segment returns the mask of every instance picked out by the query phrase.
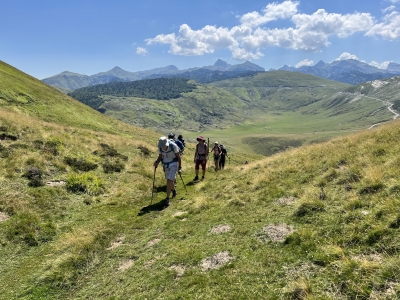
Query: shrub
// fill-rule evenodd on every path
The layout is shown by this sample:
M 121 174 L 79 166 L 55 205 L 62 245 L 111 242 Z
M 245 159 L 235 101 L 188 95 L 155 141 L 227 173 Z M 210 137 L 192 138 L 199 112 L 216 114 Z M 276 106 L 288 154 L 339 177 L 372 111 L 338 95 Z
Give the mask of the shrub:
M 29 167 L 24 176 L 28 178 L 29 182 L 29 186 L 34 187 L 39 187 L 44 185 L 42 177 L 43 173 L 44 172 L 40 169 L 35 167 Z
M 313 213 L 316 212 L 321 212 L 325 211 L 324 204 L 323 202 L 319 201 L 314 201 L 312 202 L 306 202 L 301 204 L 296 211 L 295 210 L 294 216 L 298 217 L 302 217 Z
M 124 163 L 119 160 L 114 160 L 116 161 L 108 161 L 102 164 L 103 169 L 105 173 L 120 172 L 125 168 L 125 167 Z
M 92 174 L 88 173 L 82 174 L 72 174 L 68 176 L 66 186 L 68 190 L 74 193 L 86 193 L 90 195 L 98 195 L 104 192 L 104 184 L 102 180 Z
M 35 214 L 24 212 L 26 213 L 20 213 L 16 215 L 12 218 L 7 229 L 6 235 L 9 240 L 17 242 L 21 242 L 25 243 L 30 246 L 37 246 L 39 242 L 43 242 L 50 241 L 55 235 L 56 230 L 54 224 L 51 223 L 41 224 L 39 219 Z
M 81 171 L 85 171 L 85 172 L 93 170 L 97 168 L 98 166 L 97 164 L 89 162 L 83 159 L 74 158 L 70 157 L 65 157 L 64 160 L 65 163 L 73 168 Z

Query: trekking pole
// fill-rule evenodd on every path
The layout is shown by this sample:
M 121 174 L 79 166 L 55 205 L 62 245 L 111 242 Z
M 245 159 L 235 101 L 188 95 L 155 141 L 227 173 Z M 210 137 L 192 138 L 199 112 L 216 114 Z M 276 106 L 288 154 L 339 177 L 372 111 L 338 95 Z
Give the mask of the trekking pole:
M 152 196 L 150 206 L 152 204 L 153 196 L 154 195 L 155 183 L 156 169 L 156 167 L 154 167 L 154 174 L 153 181 Z
M 187 194 L 187 189 L 185 183 L 184 182 L 181 174 L 179 174 L 183 184 L 185 188 Z

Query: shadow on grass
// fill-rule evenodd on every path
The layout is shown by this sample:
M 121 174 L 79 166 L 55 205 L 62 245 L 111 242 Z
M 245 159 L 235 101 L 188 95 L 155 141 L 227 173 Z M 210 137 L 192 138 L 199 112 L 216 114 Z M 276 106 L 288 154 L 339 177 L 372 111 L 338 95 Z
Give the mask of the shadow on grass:
M 161 201 L 144 207 L 139 211 L 138 216 L 142 216 L 153 211 L 161 211 L 165 209 L 166 207 L 164 201 L 165 200 L 161 200 Z

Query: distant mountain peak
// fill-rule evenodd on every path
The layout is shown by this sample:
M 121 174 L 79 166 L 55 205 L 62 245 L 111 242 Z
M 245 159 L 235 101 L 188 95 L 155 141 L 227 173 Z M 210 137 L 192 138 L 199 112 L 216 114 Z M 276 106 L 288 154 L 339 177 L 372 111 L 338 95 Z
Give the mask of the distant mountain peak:
M 315 65 L 314 66 L 314 67 L 319 68 L 320 68 L 326 65 L 326 63 L 321 60 Z
M 217 67 L 229 67 L 229 64 L 226 62 L 220 59 L 219 59 L 215 62 L 214 66 Z

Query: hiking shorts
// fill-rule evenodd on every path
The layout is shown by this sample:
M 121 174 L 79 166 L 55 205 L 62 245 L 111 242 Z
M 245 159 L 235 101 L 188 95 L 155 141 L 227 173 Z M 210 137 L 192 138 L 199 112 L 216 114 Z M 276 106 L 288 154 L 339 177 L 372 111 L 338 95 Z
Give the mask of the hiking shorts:
M 164 165 L 164 171 L 166 180 L 176 181 L 176 173 L 178 169 L 178 164 L 176 163 L 172 163 L 168 165 L 168 168 L 167 165 Z
M 206 171 L 207 159 L 203 159 L 203 160 L 196 159 L 195 166 L 195 170 L 199 170 L 199 167 L 201 164 L 202 168 L 203 172 L 205 169 Z
M 214 162 L 219 162 L 220 158 L 220 155 L 214 155 Z

